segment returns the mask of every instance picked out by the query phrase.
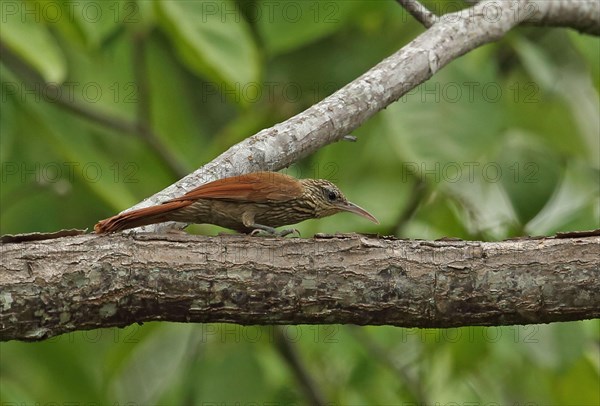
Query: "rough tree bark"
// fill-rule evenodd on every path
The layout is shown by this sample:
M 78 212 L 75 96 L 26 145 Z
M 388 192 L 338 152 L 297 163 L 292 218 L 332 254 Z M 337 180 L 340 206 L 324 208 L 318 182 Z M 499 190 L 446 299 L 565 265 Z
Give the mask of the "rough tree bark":
M 586 319 L 600 317 L 600 235 L 586 237 L 526 239 L 496 242 L 440 241 L 411 241 L 353 235 L 308 239 L 256 238 L 236 235 L 214 237 L 153 234 L 94 236 L 89 235 L 33 242 L 2 244 L 3 259 L 0 272 L 1 339 L 39 340 L 70 331 L 112 326 L 125 326 L 137 322 L 156 320 L 186 322 L 231 322 L 241 324 L 312 324 L 343 323 L 421 327 L 454 327 L 458 326 L 523 324 Z

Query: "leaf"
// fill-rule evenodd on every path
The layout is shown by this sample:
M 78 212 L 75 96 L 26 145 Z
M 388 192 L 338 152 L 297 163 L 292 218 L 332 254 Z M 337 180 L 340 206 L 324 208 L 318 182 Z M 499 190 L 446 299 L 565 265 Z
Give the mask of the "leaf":
M 549 56 L 544 51 L 543 47 L 537 44 L 530 42 L 525 38 L 520 36 L 514 38 L 513 43 L 514 48 L 530 75 L 535 78 L 537 83 L 547 90 L 555 90 L 557 83 L 557 76 L 556 67 Z
M 361 9 L 366 10 L 373 7 L 373 4 L 357 1 L 338 0 L 325 2 L 303 1 L 260 2 L 254 7 L 253 16 L 267 48 L 271 54 L 280 54 L 301 47 L 333 33 L 339 30 L 350 20 L 352 16 L 358 14 Z
M 411 238 L 430 238 L 432 239 L 450 236 L 468 238 L 469 234 L 465 225 L 468 221 L 464 219 L 465 215 L 458 210 L 455 203 L 443 195 L 434 195 L 418 210 L 414 218 L 407 225 L 401 236 Z
M 563 172 L 560 185 L 544 209 L 527 226 L 528 233 L 532 235 L 550 235 L 559 231 L 590 230 L 600 227 L 600 172 L 585 166 L 575 161 L 568 164 Z
M 600 48 L 598 45 L 598 38 L 592 36 L 582 35 L 572 30 L 568 30 L 567 33 L 573 46 L 585 61 L 587 69 L 590 71 L 590 79 L 594 81 L 596 89 L 600 84 Z
M 37 13 L 26 13 L 24 4 L 15 2 L 3 4 L 1 17 L 2 21 L 2 42 L 40 74 L 46 82 L 55 83 L 62 83 L 66 75 L 66 62 L 62 51 L 46 26 L 35 21 L 40 18 Z
M 93 142 L 94 133 L 88 124 L 72 120 L 67 120 L 65 113 L 48 104 L 40 103 L 32 103 L 28 105 L 30 109 L 31 131 L 46 141 L 63 159 L 62 165 L 68 164 L 75 165 L 73 173 L 81 177 L 90 188 L 101 198 L 113 207 L 129 207 L 138 200 L 132 194 L 128 184 L 120 181 L 115 181 L 115 173 L 110 169 L 112 156 L 103 155 L 98 153 Z M 77 136 L 73 136 L 76 132 Z
M 3 134 L 0 138 L 0 162 L 4 162 L 14 155 L 13 151 L 17 135 L 16 114 L 16 102 L 13 98 L 18 97 L 18 91 L 19 87 L 15 81 L 6 80 L 4 67 L 0 65 L 0 71 L 1 85 L 3 90 L 2 95 L 2 120 L 0 120 L 0 134 Z
M 485 50 L 477 50 L 461 58 L 463 66 L 459 67 L 451 65 L 441 71 L 432 79 L 412 90 L 380 113 L 386 126 L 385 131 L 400 159 L 418 166 L 423 174 L 429 172 L 439 172 L 438 166 L 442 168 L 448 165 L 463 167 L 479 159 L 498 144 L 499 136 L 506 126 L 507 117 L 501 101 L 506 92 L 496 80 L 493 67 L 490 61 L 481 62 Z M 478 75 L 477 80 L 473 80 L 474 75 Z
M 510 202 L 521 225 L 525 225 L 539 213 L 546 205 L 557 188 L 562 170 L 559 158 L 555 153 L 529 137 L 516 133 L 507 139 L 507 143 L 499 155 L 497 168 L 500 172 L 498 176 Z
M 193 71 L 216 82 L 227 86 L 239 96 L 242 88 L 249 83 L 258 80 L 259 72 L 259 61 L 258 52 L 247 23 L 241 16 L 239 12 L 232 13 L 231 10 L 235 10 L 235 5 L 230 1 L 215 2 L 209 1 L 161 1 L 156 3 L 158 22 L 170 39 L 184 64 Z M 244 105 L 246 97 L 235 97 L 236 102 Z
M 78 31 L 82 34 L 86 46 L 92 48 L 96 48 L 124 22 L 138 22 L 140 18 L 139 9 L 136 3 L 132 1 L 116 2 L 100 2 L 93 0 L 80 0 L 82 1 L 68 2 L 63 3 L 63 12 L 66 16 L 61 21 L 69 22 L 76 26 Z
M 600 404 L 600 392 L 598 389 L 599 376 L 598 371 L 594 364 L 589 360 L 582 357 L 577 363 L 557 377 L 556 385 L 553 388 L 558 404 L 595 405 Z
M 194 388 L 194 404 L 208 404 L 212 402 L 223 404 L 234 404 L 243 398 L 248 404 L 259 404 L 265 395 L 265 380 L 260 365 L 257 360 L 262 350 L 260 343 L 246 342 L 239 336 L 242 341 L 233 343 L 221 342 L 214 342 L 206 346 L 206 353 L 212 353 L 210 357 L 206 356 L 194 360 L 187 377 L 190 383 L 189 387 Z M 232 325 L 229 331 L 234 333 L 242 331 L 244 327 Z M 235 371 L 236 380 L 235 385 L 231 383 L 232 371 Z
M 583 74 L 588 68 L 587 64 L 582 64 L 581 55 L 575 52 L 555 54 L 556 50 L 549 45 L 538 44 L 529 42 L 525 39 L 517 37 L 514 43 L 521 60 L 530 76 L 535 79 L 538 84 L 550 94 L 558 96 L 562 99 L 557 109 L 558 114 L 569 110 L 576 127 L 568 126 L 568 137 L 561 137 L 571 143 L 578 144 L 571 140 L 573 134 L 578 135 L 584 147 L 596 166 L 600 168 L 600 143 L 598 135 L 600 131 L 600 120 L 597 113 L 600 108 L 598 93 L 594 86 L 593 75 Z M 557 37 L 555 42 L 564 41 L 565 37 Z M 569 60 L 568 65 L 561 60 Z M 565 41 L 568 45 L 572 46 L 570 41 Z M 538 121 L 547 121 L 545 117 Z M 569 109 L 565 109 L 565 102 Z M 562 118 L 561 122 L 568 122 Z
M 157 329 L 140 343 L 135 346 L 121 366 L 120 373 L 116 374 L 110 384 L 111 391 L 117 399 L 127 402 L 135 400 L 138 404 L 157 404 L 158 398 L 181 378 L 190 348 L 189 343 L 193 329 L 185 325 L 172 324 L 164 325 Z
M 172 56 L 167 42 L 157 35 L 153 35 L 148 38 L 146 46 L 147 79 L 152 97 L 148 101 L 151 114 L 151 124 L 156 133 L 161 136 L 162 141 L 176 151 L 179 159 L 184 160 L 188 167 L 192 168 L 197 166 L 199 162 L 210 159 L 218 154 L 207 155 L 209 141 L 207 136 L 211 131 L 205 127 L 214 121 L 213 119 L 216 114 L 208 108 L 198 110 L 193 99 L 198 93 L 193 90 L 198 82 L 183 74 L 183 69 Z M 169 77 L 168 81 L 162 79 Z

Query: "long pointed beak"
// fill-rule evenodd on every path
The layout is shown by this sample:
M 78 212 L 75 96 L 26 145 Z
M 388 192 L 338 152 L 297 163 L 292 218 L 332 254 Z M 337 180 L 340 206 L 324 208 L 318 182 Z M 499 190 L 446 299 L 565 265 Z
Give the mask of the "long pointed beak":
M 368 219 L 373 222 L 379 225 L 379 221 L 372 215 L 364 209 L 357 205 L 353 203 L 349 202 L 345 202 L 340 204 L 338 206 L 341 210 L 350 212 L 358 215 Z

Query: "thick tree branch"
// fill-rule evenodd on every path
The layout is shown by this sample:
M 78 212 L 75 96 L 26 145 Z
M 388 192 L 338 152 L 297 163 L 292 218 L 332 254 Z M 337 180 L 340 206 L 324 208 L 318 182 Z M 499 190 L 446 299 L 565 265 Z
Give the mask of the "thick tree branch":
M 600 317 L 600 236 L 512 240 L 499 242 L 435 241 L 414 241 L 374 238 L 357 235 L 308 239 L 255 238 L 238 235 L 209 237 L 187 235 L 123 234 L 103 236 L 86 235 L 42 241 L 2 244 L 2 261 L 0 272 L 1 339 L 38 340 L 71 331 L 132 324 L 152 320 L 187 322 L 232 322 L 242 324 L 313 324 L 344 323 L 414 327 L 444 327 L 540 323 L 595 318 Z
M 299 114 L 270 128 L 265 129 L 237 144 L 206 165 L 134 207 L 147 207 L 181 195 L 193 188 L 212 180 L 262 170 L 279 170 L 315 152 L 324 146 L 340 140 L 364 123 L 368 119 L 432 76 L 439 70 L 460 56 L 482 45 L 498 40 L 514 27 L 522 23 L 566 25 L 588 33 L 600 34 L 600 2 L 595 1 L 531 0 L 502 1 L 487 0 L 467 9 L 439 17 L 438 22 L 414 40 L 355 80 L 325 99 Z M 174 224 L 164 223 L 146 227 L 145 231 L 162 231 Z M 176 224 L 182 229 L 185 224 Z

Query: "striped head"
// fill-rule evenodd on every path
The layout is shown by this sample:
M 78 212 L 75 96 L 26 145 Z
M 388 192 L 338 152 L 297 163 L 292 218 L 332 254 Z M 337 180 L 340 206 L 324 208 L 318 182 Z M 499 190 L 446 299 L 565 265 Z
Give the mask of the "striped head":
M 366 218 L 375 223 L 379 224 L 378 220 L 368 212 L 357 205 L 349 202 L 339 188 L 329 181 L 321 179 L 301 179 L 304 189 L 304 197 L 314 209 L 315 217 L 318 218 L 326 217 L 344 211 L 350 212 Z

